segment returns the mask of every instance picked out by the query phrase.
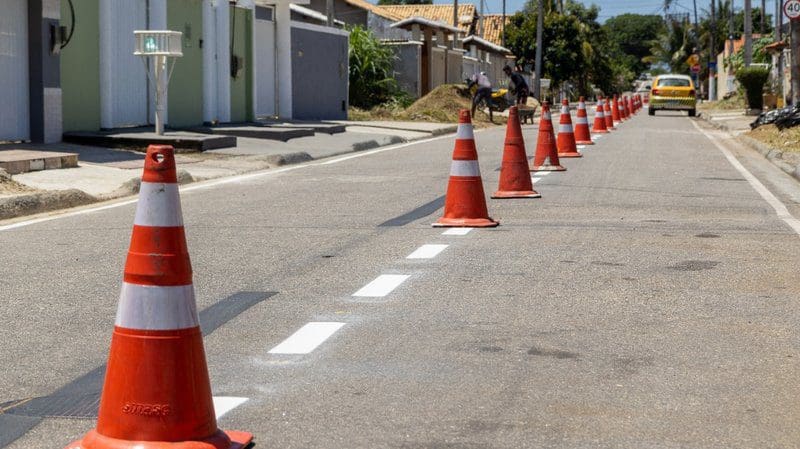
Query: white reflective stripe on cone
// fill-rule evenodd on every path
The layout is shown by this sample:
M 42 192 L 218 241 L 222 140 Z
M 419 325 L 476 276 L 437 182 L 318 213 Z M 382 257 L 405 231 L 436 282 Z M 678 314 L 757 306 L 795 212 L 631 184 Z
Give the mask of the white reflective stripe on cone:
M 167 183 L 159 183 L 141 182 L 139 197 L 134 222 L 135 225 L 155 227 L 174 227 L 183 226 L 182 213 L 177 184 Z
M 479 165 L 477 160 L 468 161 L 462 160 L 453 160 L 452 162 L 450 174 L 451 176 L 466 177 L 476 177 L 480 176 L 480 172 Z
M 588 120 L 587 117 L 582 117 L 580 116 L 575 118 L 575 124 L 588 124 Z
M 456 138 L 457 139 L 465 140 L 469 140 L 474 139 L 473 129 L 473 125 L 469 124 L 459 124 L 457 129 Z
M 542 115 L 541 120 L 551 120 L 551 115 L 549 111 L 547 112 L 546 112 Z
M 193 285 L 175 286 L 150 286 L 134 284 L 123 282 L 115 324 L 120 327 L 144 330 L 169 330 L 191 328 L 199 325 L 199 320 L 196 308 Z
M 562 106 L 561 110 L 561 114 L 564 115 L 569 114 L 569 108 L 566 106 Z
M 559 133 L 573 133 L 573 129 L 571 125 L 567 124 L 559 124 Z

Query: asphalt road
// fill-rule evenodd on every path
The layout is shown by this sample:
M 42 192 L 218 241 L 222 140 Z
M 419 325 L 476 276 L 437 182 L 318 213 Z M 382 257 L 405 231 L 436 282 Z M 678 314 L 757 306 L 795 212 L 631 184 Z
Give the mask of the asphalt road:
M 664 113 L 652 118 L 643 113 L 584 151 L 585 158 L 562 160 L 568 171 L 536 178 L 541 200 L 489 200 L 490 215 L 502 223 L 498 228 L 451 236 L 431 227 L 446 187 L 453 142 L 452 136 L 183 189 L 183 207 L 214 395 L 248 399 L 220 418 L 220 427 L 253 431 L 258 447 L 305 448 L 760 448 L 797 447 L 800 436 L 800 305 L 796 269 L 800 256 L 800 236 L 790 227 L 800 196 L 796 182 L 751 152 L 708 129 L 716 144 L 684 115 Z M 128 204 L 0 230 L 0 324 L 0 448 L 61 448 L 94 426 L 92 415 L 113 322 L 135 205 Z M 269 352 L 311 321 L 343 324 L 332 335 L 304 356 Z M 504 130 L 492 129 L 476 133 L 485 191 L 496 191 Z M 409 276 L 383 297 L 353 296 L 380 275 Z M 722 146 L 765 186 L 769 203 L 716 145 Z M 449 245 L 432 258 L 407 260 L 407 256 L 425 244 Z M 524 127 L 530 156 L 535 145 L 535 128 Z M 779 217 L 774 206 L 782 204 L 788 208 Z

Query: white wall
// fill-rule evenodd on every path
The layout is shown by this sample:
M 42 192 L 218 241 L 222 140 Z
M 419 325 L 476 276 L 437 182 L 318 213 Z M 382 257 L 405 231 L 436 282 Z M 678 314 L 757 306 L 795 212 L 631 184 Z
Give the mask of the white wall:
M 28 140 L 30 136 L 29 110 L 28 48 L 27 9 L 27 0 L 2 0 L 3 4 L 0 16 L 0 140 Z

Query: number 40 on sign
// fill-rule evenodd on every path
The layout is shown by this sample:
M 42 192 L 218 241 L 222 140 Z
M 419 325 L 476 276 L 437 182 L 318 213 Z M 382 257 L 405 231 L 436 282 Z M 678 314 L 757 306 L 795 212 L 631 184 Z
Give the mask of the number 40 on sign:
M 783 9 L 784 13 L 788 18 L 792 20 L 796 20 L 800 19 L 800 0 L 786 0 L 783 5 Z

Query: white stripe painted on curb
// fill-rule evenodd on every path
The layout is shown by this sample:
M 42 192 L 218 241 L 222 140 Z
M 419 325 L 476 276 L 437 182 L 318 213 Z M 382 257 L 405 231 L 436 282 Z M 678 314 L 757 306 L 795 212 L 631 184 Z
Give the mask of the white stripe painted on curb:
M 541 177 L 549 175 L 552 172 L 548 172 L 547 171 L 543 172 L 539 172 L 535 175 Z
M 387 295 L 409 278 L 411 275 L 381 275 L 363 287 L 352 295 L 358 297 L 383 297 Z
M 345 323 L 335 322 L 309 322 L 285 340 L 270 350 L 269 354 L 285 354 L 289 355 L 306 354 L 310 353 L 346 324 Z
M 452 235 L 463 236 L 468 234 L 472 229 L 473 228 L 450 228 L 443 232 L 442 235 Z
M 450 245 L 442 244 L 424 244 L 405 258 L 410 259 L 430 259 L 435 257 Z
M 577 145 L 577 149 L 580 150 L 585 149 L 586 147 L 586 145 Z
M 791 214 L 783 203 L 771 192 L 750 172 L 743 166 L 729 150 L 710 134 L 704 130 L 694 121 L 692 121 L 693 126 L 709 139 L 723 154 L 729 162 L 750 184 L 754 189 L 775 211 L 778 217 L 785 222 L 800 236 L 800 221 Z
M 249 400 L 249 398 L 239 397 L 235 397 L 215 396 L 212 398 L 216 417 L 216 419 L 219 419 L 227 413 L 232 410 Z

